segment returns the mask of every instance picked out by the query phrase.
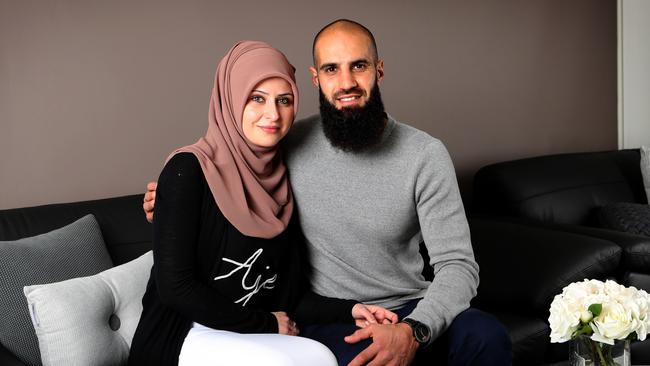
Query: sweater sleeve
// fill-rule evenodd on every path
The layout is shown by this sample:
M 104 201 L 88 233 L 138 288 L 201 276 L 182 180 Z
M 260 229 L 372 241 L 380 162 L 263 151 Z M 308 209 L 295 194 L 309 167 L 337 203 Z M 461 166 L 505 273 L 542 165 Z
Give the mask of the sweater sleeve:
M 434 278 L 422 299 L 409 317 L 428 325 L 432 332 L 432 341 L 444 332 L 458 314 L 469 307 L 470 300 L 476 295 L 479 280 L 477 264 L 474 258 L 469 229 L 458 187 L 452 162 L 446 149 L 440 141 L 435 140 L 429 144 L 418 164 L 418 173 L 415 190 L 415 201 L 420 227 L 434 273 Z
M 160 298 L 163 304 L 174 309 L 186 318 L 212 328 L 247 333 L 259 332 L 274 333 L 278 331 L 277 321 L 274 315 L 269 312 L 248 309 L 234 303 L 200 280 L 197 265 L 197 249 L 201 219 L 201 210 L 205 186 L 205 179 L 197 158 L 192 153 L 180 153 L 169 159 L 160 176 L 156 194 L 156 203 L 153 228 L 154 267 L 153 273 Z

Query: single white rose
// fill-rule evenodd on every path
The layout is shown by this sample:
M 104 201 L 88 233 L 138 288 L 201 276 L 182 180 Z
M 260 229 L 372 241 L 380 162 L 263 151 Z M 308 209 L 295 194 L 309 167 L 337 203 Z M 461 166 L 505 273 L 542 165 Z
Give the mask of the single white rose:
M 633 314 L 638 318 L 639 324 L 637 331 L 637 335 L 638 339 L 642 341 L 646 339 L 647 336 L 650 332 L 650 295 L 646 291 L 642 290 L 638 290 L 635 296 L 634 295 L 634 300 L 637 306 L 638 314 Z
M 562 294 L 565 297 L 571 299 L 583 299 L 592 295 L 603 294 L 604 292 L 604 285 L 601 281 L 593 280 L 583 280 L 585 281 L 572 283 L 565 287 Z
M 592 322 L 594 324 L 592 328 L 594 332 L 591 338 L 596 341 L 614 345 L 615 339 L 625 339 L 630 333 L 635 332 L 638 327 L 638 321 L 633 318 L 628 307 L 614 300 L 610 300 L 602 303 L 602 311 L 599 316 L 595 317 Z
M 625 293 L 628 288 L 624 286 L 620 285 L 614 281 L 610 280 L 607 280 L 604 284 L 604 292 L 608 294 L 608 295 L 612 297 L 617 298 L 621 296 Z
M 551 330 L 551 342 L 556 343 L 560 343 L 565 342 L 571 339 L 571 335 L 576 331 L 580 323 L 580 312 L 570 308 L 569 304 L 564 299 L 561 295 L 556 295 L 551 305 L 550 310 L 549 322 Z

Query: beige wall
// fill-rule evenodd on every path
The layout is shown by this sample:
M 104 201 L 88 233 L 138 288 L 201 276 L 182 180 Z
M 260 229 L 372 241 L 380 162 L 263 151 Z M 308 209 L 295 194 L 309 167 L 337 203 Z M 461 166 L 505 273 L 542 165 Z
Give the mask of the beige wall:
M 216 62 L 237 39 L 263 39 L 284 50 L 297 68 L 302 95 L 301 117 L 317 112 L 317 99 L 308 77 L 312 36 L 330 20 L 345 16 L 360 21 L 374 31 L 386 66 L 386 78 L 381 89 L 390 114 L 442 139 L 450 150 L 465 192 L 476 168 L 491 162 L 549 153 L 616 148 L 616 1 L 573 0 L 413 1 L 366 1 L 330 0 L 325 2 L 252 0 L 229 2 L 209 0 L 165 1 L 34 0 L 0 0 L 0 209 L 105 197 L 142 192 L 145 182 L 155 179 L 167 154 L 175 147 L 194 142 L 206 129 L 208 97 Z

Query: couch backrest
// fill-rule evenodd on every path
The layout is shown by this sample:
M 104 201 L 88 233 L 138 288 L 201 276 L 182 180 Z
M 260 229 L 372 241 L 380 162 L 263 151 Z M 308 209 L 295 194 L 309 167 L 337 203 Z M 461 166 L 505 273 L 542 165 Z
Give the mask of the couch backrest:
M 628 202 L 647 203 L 640 170 L 640 154 L 638 149 L 626 150 L 552 155 L 518 160 L 494 164 L 481 168 L 475 175 L 474 184 L 472 212 L 476 213 L 512 216 L 547 222 L 596 226 L 598 209 L 606 204 L 614 202 Z
M 136 258 L 151 249 L 151 226 L 146 220 L 142 208 L 142 194 L 126 196 L 97 200 L 39 206 L 4 210 L 0 210 L 0 240 L 12 240 L 42 234 L 66 225 L 89 213 L 93 213 L 100 225 L 106 246 L 116 266 Z

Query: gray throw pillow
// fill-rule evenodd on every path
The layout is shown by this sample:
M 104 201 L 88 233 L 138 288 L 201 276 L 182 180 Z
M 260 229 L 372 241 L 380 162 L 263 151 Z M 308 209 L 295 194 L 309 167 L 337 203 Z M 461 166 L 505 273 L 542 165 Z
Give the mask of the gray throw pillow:
M 640 148 L 641 160 L 640 166 L 647 198 L 649 204 L 650 202 L 650 147 L 643 146 Z
M 153 255 L 150 251 L 135 260 L 110 269 L 93 276 L 77 278 L 50 284 L 26 286 L 24 291 L 29 307 L 40 348 L 42 361 L 45 366 L 126 365 L 131 343 L 142 312 L 142 300 L 153 263 Z
M 599 212 L 599 219 L 601 227 L 633 234 L 646 236 L 650 236 L 650 206 L 645 204 L 620 202 L 609 204 L 601 208 Z
M 88 215 L 66 226 L 41 235 L 12 241 L 0 241 L 0 343 L 28 365 L 37 365 L 41 364 L 38 342 L 29 314 L 27 302 L 23 293 L 23 286 L 42 283 L 56 282 L 76 277 L 92 275 L 112 267 L 112 262 L 105 246 L 98 223 L 93 215 Z

